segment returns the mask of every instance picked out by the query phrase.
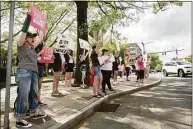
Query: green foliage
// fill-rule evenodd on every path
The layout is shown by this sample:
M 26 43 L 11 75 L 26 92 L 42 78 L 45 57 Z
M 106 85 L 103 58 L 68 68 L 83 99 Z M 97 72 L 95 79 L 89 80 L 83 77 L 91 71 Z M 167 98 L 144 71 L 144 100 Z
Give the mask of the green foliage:
M 116 43 L 114 42 L 112 43 L 108 43 L 104 44 L 103 48 L 104 48 L 112 52 L 117 52 Z M 127 48 L 128 48 L 128 44 L 120 44 L 120 48 L 119 57 L 120 55 L 123 59 L 124 57 L 124 53 Z
M 150 65 L 151 67 L 156 68 L 156 66 L 159 70 L 161 66 L 162 68 L 163 63 L 159 58 L 159 56 L 155 54 L 153 54 L 152 56 L 151 54 L 151 58 Z
M 192 63 L 192 56 L 188 56 L 190 57 L 185 58 L 185 60 L 191 63 Z
M 157 2 L 152 4 L 153 9 L 153 13 L 157 14 L 159 11 L 164 11 L 168 9 L 169 7 L 170 6 L 175 5 L 180 7 L 183 6 L 183 2 L 179 1 L 172 1 L 168 2 L 162 1 L 157 1 Z

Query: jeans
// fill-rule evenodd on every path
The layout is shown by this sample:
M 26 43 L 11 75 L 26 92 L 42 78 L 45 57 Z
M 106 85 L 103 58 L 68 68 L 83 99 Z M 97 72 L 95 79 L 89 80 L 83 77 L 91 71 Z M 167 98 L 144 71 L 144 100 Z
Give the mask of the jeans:
M 25 117 L 27 110 L 30 109 L 31 111 L 31 113 L 35 113 L 37 109 L 38 103 L 37 95 L 38 89 L 38 74 L 39 73 L 35 72 L 25 69 L 18 69 L 17 73 L 16 74 L 16 82 L 18 85 L 18 92 L 15 104 L 15 115 L 16 119 L 20 119 L 24 117 Z

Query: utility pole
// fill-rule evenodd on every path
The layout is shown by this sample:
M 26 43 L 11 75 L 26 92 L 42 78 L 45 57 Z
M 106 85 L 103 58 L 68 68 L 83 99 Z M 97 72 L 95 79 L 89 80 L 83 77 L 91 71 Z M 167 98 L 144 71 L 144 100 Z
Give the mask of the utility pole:
M 7 66 L 6 82 L 6 87 L 5 102 L 5 106 L 4 121 L 4 129 L 9 129 L 9 118 L 10 102 L 10 91 L 11 75 L 11 69 L 10 69 L 12 65 L 12 49 L 13 37 L 14 19 L 14 15 L 15 1 L 11 1 L 10 4 L 10 14 L 9 29 L 9 34 L 8 47 L 8 51 Z
M 145 45 L 153 43 L 154 42 L 149 42 L 144 44 L 144 42 L 142 42 L 143 50 L 143 54 L 145 55 L 146 54 Z

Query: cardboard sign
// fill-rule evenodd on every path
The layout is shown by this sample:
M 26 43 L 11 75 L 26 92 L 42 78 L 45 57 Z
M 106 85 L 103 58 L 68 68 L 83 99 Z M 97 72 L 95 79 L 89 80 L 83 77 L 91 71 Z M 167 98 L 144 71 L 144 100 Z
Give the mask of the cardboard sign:
M 90 44 L 86 41 L 82 39 L 80 39 L 79 38 L 80 48 L 88 50 L 90 49 Z
M 50 48 L 43 48 L 43 53 L 41 55 L 41 63 L 54 63 L 54 61 L 53 50 Z
M 75 48 L 75 47 L 72 40 L 68 38 L 66 38 L 68 37 L 64 35 L 60 35 L 59 34 L 58 39 L 55 49 L 55 52 L 61 53 L 65 54 L 63 53 L 67 53 L 65 52 L 70 49 L 70 50 L 74 50 Z
M 39 10 L 32 5 L 30 9 L 31 21 L 30 25 L 33 26 L 33 27 L 39 29 L 37 30 L 41 30 L 45 35 L 45 33 L 47 30 L 46 22 L 47 22 L 46 16 Z

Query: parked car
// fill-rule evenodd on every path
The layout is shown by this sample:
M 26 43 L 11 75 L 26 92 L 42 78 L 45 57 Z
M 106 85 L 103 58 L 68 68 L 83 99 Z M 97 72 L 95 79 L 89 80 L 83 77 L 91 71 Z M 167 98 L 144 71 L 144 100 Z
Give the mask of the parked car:
M 163 71 L 164 76 L 167 76 L 171 74 L 178 74 L 179 77 L 184 77 L 184 76 L 192 74 L 192 68 L 191 63 L 183 61 L 173 61 L 165 63 L 162 69 Z

